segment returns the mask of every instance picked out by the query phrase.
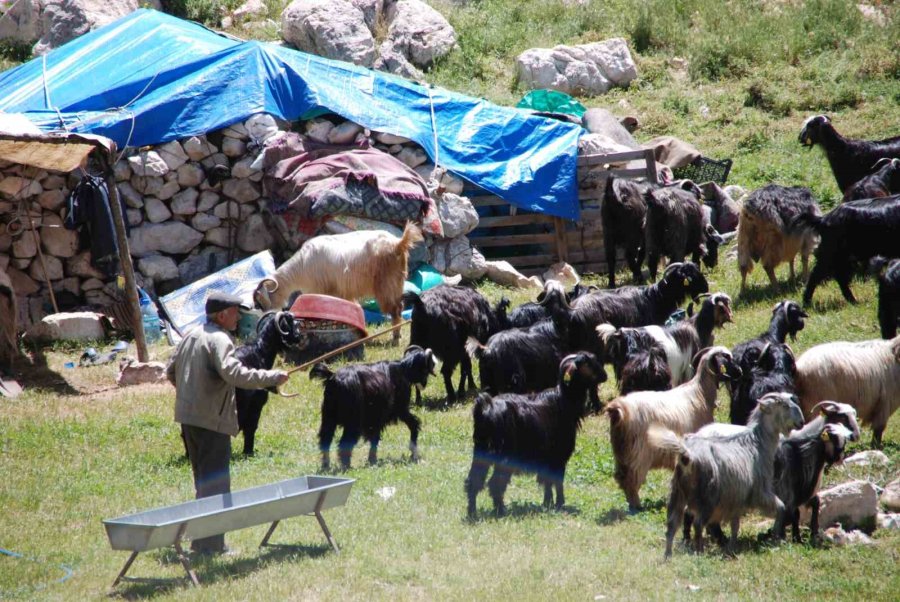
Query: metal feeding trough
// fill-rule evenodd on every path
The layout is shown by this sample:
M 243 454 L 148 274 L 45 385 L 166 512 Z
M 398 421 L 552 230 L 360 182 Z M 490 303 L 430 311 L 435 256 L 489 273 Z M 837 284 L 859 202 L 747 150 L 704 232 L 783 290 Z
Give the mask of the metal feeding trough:
M 199 582 L 181 545 L 183 539 L 197 539 L 272 522 L 260 545 L 264 547 L 281 520 L 300 515 L 315 515 L 328 541 L 337 553 L 338 547 L 327 526 L 321 511 L 346 504 L 354 479 L 316 476 L 306 476 L 248 489 L 209 497 L 103 521 L 112 549 L 132 552 L 113 584 L 114 588 L 125 575 L 139 552 L 173 545 L 181 562 L 194 585 Z

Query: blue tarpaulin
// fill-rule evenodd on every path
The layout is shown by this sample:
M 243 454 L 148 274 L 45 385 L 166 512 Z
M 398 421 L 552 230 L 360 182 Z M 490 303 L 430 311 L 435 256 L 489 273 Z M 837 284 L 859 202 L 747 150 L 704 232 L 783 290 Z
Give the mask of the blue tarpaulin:
M 467 180 L 523 208 L 577 220 L 578 214 L 576 178 L 577 140 L 583 130 L 579 127 L 437 88 L 423 86 L 395 76 L 265 43 L 230 40 L 201 26 L 153 10 L 140 10 L 81 37 L 43 56 L 0 74 L 0 111 L 23 114 L 45 132 L 65 130 L 107 136 L 121 147 L 152 145 L 213 131 L 265 112 L 289 121 L 330 111 L 373 130 L 394 133 L 419 143 L 432 159 Z

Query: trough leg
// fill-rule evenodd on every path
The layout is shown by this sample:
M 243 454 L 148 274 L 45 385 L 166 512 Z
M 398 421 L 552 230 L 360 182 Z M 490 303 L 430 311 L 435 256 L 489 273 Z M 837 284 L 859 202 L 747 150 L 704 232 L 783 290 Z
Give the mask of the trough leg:
M 314 513 L 320 526 L 328 541 L 336 553 L 340 552 L 339 548 L 330 531 L 321 512 L 321 510 L 325 500 L 327 491 L 322 491 L 319 497 L 315 508 Z
M 183 523 L 179 528 L 174 541 L 173 545 L 175 548 L 177 555 L 194 586 L 199 586 L 199 581 L 195 573 L 192 568 L 189 560 L 181 545 L 182 537 L 187 526 L 187 523 Z
M 111 587 L 115 588 L 120 581 L 122 580 L 139 553 L 138 551 L 134 551 L 130 556 L 114 581 Z
M 272 523 L 259 546 L 263 547 L 268 545 L 268 542 L 275 529 L 276 529 L 280 522 L 280 520 L 277 520 Z

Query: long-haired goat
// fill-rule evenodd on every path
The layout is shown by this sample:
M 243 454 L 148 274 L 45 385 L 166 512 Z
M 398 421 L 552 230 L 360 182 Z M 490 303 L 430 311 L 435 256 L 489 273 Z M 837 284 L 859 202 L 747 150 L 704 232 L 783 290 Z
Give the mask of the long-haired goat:
M 644 281 L 641 269 L 645 253 L 645 231 L 647 212 L 647 202 L 644 194 L 653 188 L 650 184 L 611 176 L 607 178 L 601 210 L 601 219 L 608 270 L 609 288 L 615 288 L 616 284 L 615 280 L 617 249 L 623 246 L 625 260 L 631 271 L 634 283 L 639 284 Z
M 515 328 L 522 328 L 534 325 L 540 321 L 551 317 L 547 309 L 545 301 L 549 286 L 556 286 L 554 280 L 548 280 L 544 285 L 544 289 L 539 294 L 535 302 L 527 302 L 513 309 L 508 315 L 508 327 Z M 588 293 L 601 290 L 594 285 L 584 285 L 579 283 L 574 286 L 572 290 L 565 294 L 567 302 L 571 303 L 576 299 Z
M 510 302 L 503 297 L 492 310 L 488 301 L 477 291 L 468 287 L 441 285 L 426 291 L 420 295 L 413 293 L 404 294 L 404 300 L 412 304 L 410 344 L 430 349 L 442 363 L 441 369 L 447 394 L 447 401 L 451 403 L 465 396 L 467 382 L 473 390 L 476 386 L 472 373 L 471 359 L 466 352 L 465 345 L 468 338 L 472 337 L 483 343 L 492 335 L 507 327 L 506 311 Z M 451 378 L 458 364 L 462 366 L 458 390 L 454 391 Z M 416 390 L 416 402 L 420 403 L 420 392 Z
M 675 464 L 675 454 L 648 446 L 646 438 L 648 429 L 654 424 L 661 425 L 680 434 L 690 433 L 713 421 L 718 386 L 723 381 L 740 377 L 740 370 L 734 362 L 730 352 L 725 347 L 712 347 L 701 356 L 694 378 L 676 388 L 666 391 L 648 391 L 634 392 L 610 402 L 604 411 L 610 418 L 610 435 L 615 461 L 615 479 L 624 492 L 631 511 L 637 511 L 640 506 L 639 492 L 649 470 L 656 468 L 672 469 Z
M 731 388 L 730 421 L 736 425 L 744 425 L 761 397 L 770 392 L 795 392 L 796 367 L 793 352 L 787 344 L 772 343 L 766 345 L 758 354 L 755 348 L 748 351 L 741 360 L 742 376 Z
M 419 456 L 417 444 L 420 422 L 410 411 L 411 387 L 426 387 L 428 376 L 434 373 L 435 362 L 432 352 L 416 346 L 409 346 L 401 360 L 346 366 L 333 372 L 323 363 L 316 364 L 310 372 L 310 378 L 319 378 L 325 382 L 323 398 L 319 443 L 322 456 L 322 467 L 326 469 L 330 467 L 329 451 L 337 426 L 343 426 L 343 433 L 338 445 L 342 469 L 349 469 L 353 449 L 361 436 L 370 442 L 368 461 L 371 465 L 377 462 L 377 450 L 383 430 L 389 424 L 399 421 L 405 422 L 410 431 L 410 448 L 412 460 L 417 461 Z
M 863 424 L 871 425 L 873 433 L 872 443 L 876 448 L 881 446 L 883 432 L 891 415 L 900 407 L 900 335 L 890 340 L 871 340 L 859 342 L 833 342 L 812 347 L 798 358 L 796 384 L 801 406 L 807 414 L 819 401 L 836 400 L 851 405 L 856 409 Z
M 885 158 L 900 158 L 900 136 L 876 141 L 858 140 L 845 138 L 838 133 L 827 116 L 817 115 L 809 118 L 804 122 L 799 137 L 799 141 L 810 148 L 816 145 L 821 145 L 825 152 L 838 186 L 842 193 L 869 173 L 873 165 L 879 160 Z
M 11 281 L 5 270 L 0 269 L 0 370 L 11 371 L 14 360 L 18 354 L 17 333 L 17 318 L 18 314 L 16 294 Z
M 238 347 L 235 351 L 235 355 L 246 367 L 258 369 L 271 369 L 277 355 L 289 348 L 301 345 L 305 335 L 301 333 L 292 315 L 288 312 L 269 312 L 260 319 L 257 325 L 257 338 L 252 342 Z M 243 454 L 253 456 L 255 437 L 262 411 L 268 400 L 269 391 L 262 389 L 252 390 L 237 388 L 235 395 L 239 428 L 243 433 L 244 441 Z
M 820 216 L 819 207 L 810 190 L 802 187 L 787 187 L 771 184 L 752 192 L 742 205 L 737 237 L 738 263 L 741 274 L 741 295 L 745 293 L 747 275 L 751 272 L 755 261 L 761 262 L 773 288 L 777 289 L 778 283 L 775 274 L 775 268 L 785 261 L 789 264 L 791 281 L 795 278 L 794 259 L 800 252 L 804 281 L 808 276 L 808 263 L 816 242 L 815 233 L 793 227 L 793 220 L 800 215 Z
M 670 429 L 654 427 L 649 434 L 649 444 L 659 452 L 677 457 L 667 509 L 667 524 L 665 558 L 671 558 L 674 535 L 683 522 L 685 508 L 694 516 L 695 552 L 703 552 L 703 528 L 710 524 L 729 522 L 732 529 L 728 552 L 734 553 L 741 518 L 750 508 L 776 515 L 775 531 L 780 533 L 785 517 L 785 507 L 774 491 L 774 463 L 779 444 L 779 436 L 803 425 L 803 417 L 794 395 L 786 393 L 771 393 L 764 397 L 751 415 L 748 428 L 743 432 L 725 437 L 681 436 Z
M 865 199 L 886 197 L 900 193 L 900 159 L 894 158 L 892 159 L 880 159 L 872 168 L 872 172 L 861 179 L 846 190 L 842 202 Z
M 897 334 L 900 321 L 900 259 L 891 261 L 885 270 L 879 277 L 878 300 L 878 318 L 882 339 L 893 339 Z
M 552 488 L 556 489 L 556 509 L 562 509 L 565 500 L 563 486 L 566 465 L 574 450 L 577 432 L 584 418 L 588 396 L 605 378 L 603 367 L 592 354 L 583 352 L 565 357 L 558 366 L 558 383 L 555 387 L 534 395 L 505 394 L 493 397 L 487 394 L 479 394 L 474 405 L 473 460 L 465 485 L 468 501 L 468 516 L 473 519 L 476 514 L 476 497 L 485 484 L 489 470 L 493 465 L 493 474 L 487 484 L 498 516 L 505 514 L 504 494 L 513 472 L 536 472 L 538 483 L 544 486 L 544 505 L 549 508 L 553 503 Z
M 399 324 L 401 320 L 403 286 L 407 275 L 409 250 L 423 239 L 421 231 L 415 224 L 407 222 L 402 239 L 383 231 L 358 231 L 341 234 L 317 236 L 305 242 L 295 254 L 278 268 L 272 276 L 261 281 L 254 294 L 255 303 L 263 309 L 281 309 L 294 291 L 334 296 L 350 300 L 373 296 L 383 312 L 391 315 L 393 325 Z M 396 345 L 400 339 L 399 329 L 394 332 L 393 340 Z
M 649 349 L 642 349 L 633 354 L 623 366 L 619 380 L 619 391 L 622 396 L 635 391 L 661 391 L 670 389 L 672 378 L 665 349 L 654 340 Z
M 867 262 L 872 258 L 879 255 L 890 258 L 900 257 L 900 194 L 882 199 L 870 199 L 844 203 L 823 216 L 801 215 L 794 219 L 795 226 L 819 233 L 821 240 L 815 252 L 816 262 L 807 282 L 803 297 L 804 304 L 808 305 L 817 286 L 832 276 L 837 280 L 844 298 L 851 303 L 857 302 L 849 286 L 855 261 Z

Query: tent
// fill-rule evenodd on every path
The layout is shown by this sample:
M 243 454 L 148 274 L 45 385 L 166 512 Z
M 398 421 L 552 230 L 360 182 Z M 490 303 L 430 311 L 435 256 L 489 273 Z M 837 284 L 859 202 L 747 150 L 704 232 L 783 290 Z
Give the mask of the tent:
M 485 101 L 342 62 L 327 59 L 267 43 L 234 41 L 196 24 L 144 8 L 70 42 L 48 54 L 0 74 L 0 111 L 22 114 L 46 133 L 60 131 L 101 135 L 112 139 L 120 148 L 153 145 L 221 129 L 263 111 L 289 121 L 332 112 L 371 129 L 406 137 L 420 144 L 434 161 L 474 184 L 524 208 L 569 219 L 579 219 L 576 179 L 577 144 L 582 127 L 534 115 L 528 111 L 497 106 Z

